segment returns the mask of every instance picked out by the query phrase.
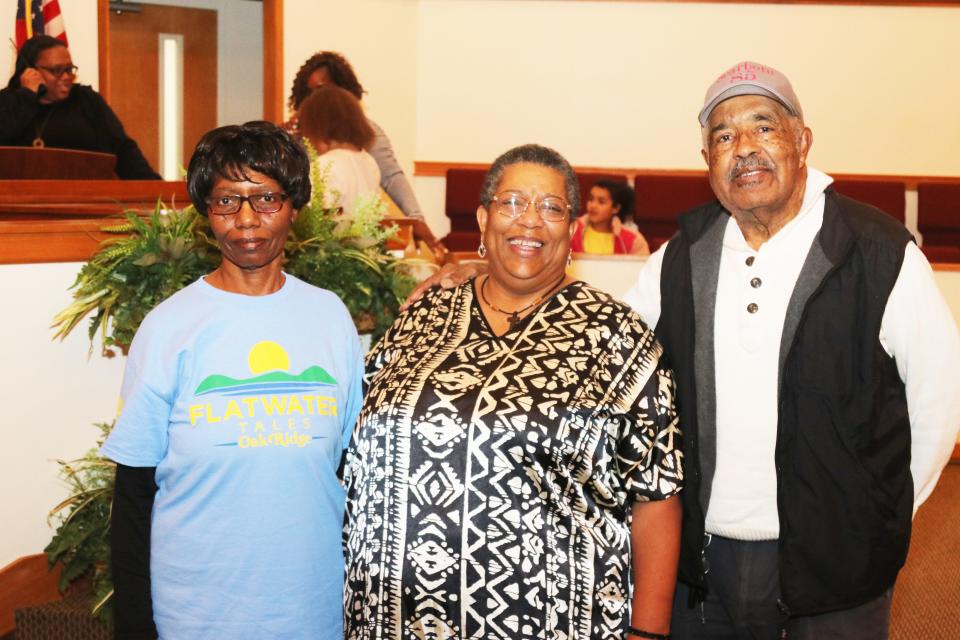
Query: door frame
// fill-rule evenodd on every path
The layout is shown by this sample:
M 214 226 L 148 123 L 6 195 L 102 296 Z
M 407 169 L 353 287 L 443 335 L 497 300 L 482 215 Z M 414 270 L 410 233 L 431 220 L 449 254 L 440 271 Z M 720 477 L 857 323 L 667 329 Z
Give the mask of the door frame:
M 263 28 L 263 119 L 280 124 L 284 120 L 283 63 L 283 0 L 262 0 Z M 99 92 L 109 104 L 111 87 L 109 70 L 110 64 L 109 29 L 109 0 L 97 0 L 99 73 Z

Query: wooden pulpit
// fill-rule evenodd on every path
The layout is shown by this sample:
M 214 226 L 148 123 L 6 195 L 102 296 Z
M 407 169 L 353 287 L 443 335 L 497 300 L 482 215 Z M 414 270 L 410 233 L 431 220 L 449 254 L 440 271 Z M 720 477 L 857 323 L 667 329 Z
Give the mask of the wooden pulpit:
M 115 179 L 116 158 L 114 154 L 68 149 L 0 146 L 0 180 L 18 180 L 31 179 L 64 180 Z

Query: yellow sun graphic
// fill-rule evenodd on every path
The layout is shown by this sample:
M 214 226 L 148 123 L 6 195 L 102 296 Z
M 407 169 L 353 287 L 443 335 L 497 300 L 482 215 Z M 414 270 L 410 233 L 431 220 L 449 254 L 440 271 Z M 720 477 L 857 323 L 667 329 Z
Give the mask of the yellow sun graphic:
M 278 370 L 287 371 L 290 366 L 289 358 L 287 353 L 281 345 L 271 341 L 263 341 L 254 345 L 251 349 L 248 355 L 248 362 L 250 370 L 254 375 Z

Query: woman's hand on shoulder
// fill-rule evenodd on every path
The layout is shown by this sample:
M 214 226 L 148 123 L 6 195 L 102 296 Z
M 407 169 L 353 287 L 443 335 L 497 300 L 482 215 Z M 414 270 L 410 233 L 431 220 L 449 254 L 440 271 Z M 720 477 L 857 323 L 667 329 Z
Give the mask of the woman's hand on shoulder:
M 444 289 L 454 288 L 474 278 L 487 272 L 487 267 L 485 263 L 472 262 L 460 264 L 447 264 L 434 274 L 420 283 L 409 295 L 401 307 L 401 311 L 408 309 L 412 304 L 420 299 L 432 288 L 438 286 Z

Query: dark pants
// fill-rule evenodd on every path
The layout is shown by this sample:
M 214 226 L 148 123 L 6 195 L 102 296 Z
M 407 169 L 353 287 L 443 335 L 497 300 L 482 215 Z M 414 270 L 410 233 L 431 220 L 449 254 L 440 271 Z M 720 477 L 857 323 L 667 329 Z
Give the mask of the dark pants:
M 746 542 L 713 536 L 706 553 L 709 569 L 707 576 L 708 596 L 704 603 L 689 607 L 689 589 L 682 583 L 678 584 L 673 610 L 672 637 L 679 640 L 887 640 L 893 587 L 874 600 L 855 608 L 812 616 L 788 617 L 781 611 L 778 564 L 778 543 L 774 541 Z

